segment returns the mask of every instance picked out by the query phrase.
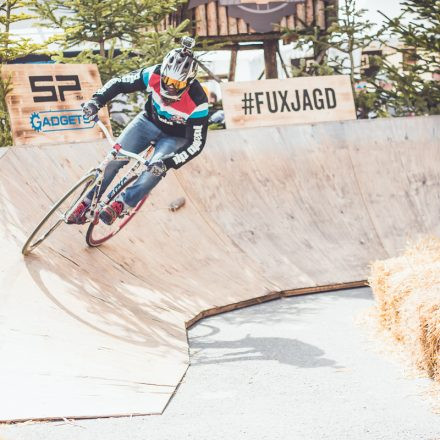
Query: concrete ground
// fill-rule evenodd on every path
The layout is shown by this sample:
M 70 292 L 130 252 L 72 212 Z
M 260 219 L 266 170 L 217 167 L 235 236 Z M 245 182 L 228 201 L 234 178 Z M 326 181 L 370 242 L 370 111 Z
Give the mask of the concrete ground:
M 373 303 L 370 290 L 365 288 L 323 294 L 289 298 L 251 307 L 204 320 L 190 330 L 191 365 L 179 389 L 162 416 L 20 424 L 0 427 L 0 438 L 8 440 L 122 440 L 219 439 L 248 440 L 364 440 L 440 440 L 440 415 L 433 412 L 431 404 L 425 397 L 430 380 L 406 377 L 401 364 L 393 357 L 379 352 L 368 330 L 357 321 Z

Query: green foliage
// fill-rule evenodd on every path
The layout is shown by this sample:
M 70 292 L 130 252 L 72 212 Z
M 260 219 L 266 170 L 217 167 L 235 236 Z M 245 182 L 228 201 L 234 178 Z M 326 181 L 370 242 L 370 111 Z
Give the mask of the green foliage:
M 181 24 L 174 28 L 169 28 L 163 31 L 147 31 L 138 36 L 133 42 L 133 48 L 138 56 L 140 65 L 151 64 L 151 65 L 160 63 L 167 52 L 179 45 L 178 43 L 183 36 L 188 35 L 185 31 L 191 22 L 188 20 L 184 20 Z
M 328 65 L 328 64 L 321 61 L 320 63 L 314 60 L 306 64 L 306 60 L 302 59 L 300 63 L 299 67 L 291 67 L 291 77 L 316 76 L 322 76 L 338 74 L 336 67 Z
M 47 25 L 62 32 L 57 37 L 64 50 L 75 46 L 89 47 L 75 57 L 64 57 L 61 52 L 53 58 L 58 62 L 69 63 L 93 63 L 97 65 L 103 83 L 117 76 L 142 67 L 159 63 L 167 52 L 176 46 L 176 42 L 185 34 L 189 21 L 184 22 L 175 28 L 159 31 L 158 25 L 165 16 L 175 11 L 185 0 L 99 0 L 38 0 L 33 9 Z M 138 98 L 136 94 L 126 97 L 119 97 L 108 105 L 115 134 L 119 133 L 124 126 L 114 118 L 122 113 L 132 118 L 134 112 L 140 110 L 137 104 Z M 133 109 L 116 110 L 118 103 L 128 102 Z
M 10 146 L 13 144 L 10 123 L 9 116 L 6 103 L 6 96 L 12 89 L 10 83 L 10 79 L 5 80 L 0 78 L 0 147 L 5 146 Z
M 295 42 L 295 49 L 306 50 L 313 50 L 313 60 L 306 63 L 302 59 L 300 66 L 293 69 L 292 76 L 322 75 L 350 73 L 358 117 L 363 118 L 368 117 L 372 112 L 379 117 L 391 114 L 398 116 L 432 114 L 440 114 L 440 38 L 440 0 L 402 0 L 403 13 L 397 18 L 386 17 L 386 22 L 382 28 L 373 33 L 374 24 L 364 18 L 365 10 L 357 9 L 356 0 L 342 0 L 340 4 L 338 19 L 325 31 L 321 30 L 315 25 L 309 26 L 299 32 L 285 29 L 285 36 Z M 366 49 L 373 42 L 378 42 L 388 46 L 391 39 L 397 40 L 402 44 L 394 49 L 403 56 L 403 63 L 398 67 L 386 58 L 370 57 L 369 77 L 363 73 L 361 67 L 354 62 L 353 51 Z M 368 86 L 360 91 L 355 91 L 355 84 L 361 81 L 367 82 Z M 330 57 L 331 49 L 336 50 L 338 55 Z M 327 13 L 331 13 L 333 7 L 329 7 Z
M 20 12 L 21 8 L 29 7 L 34 3 L 30 0 L 0 0 L 0 97 L 0 146 L 12 145 L 12 140 L 9 116 L 6 105 L 6 96 L 12 90 L 9 78 L 3 79 L 1 73 L 1 65 L 5 64 L 16 59 L 41 50 L 47 47 L 47 44 L 39 44 L 35 43 L 29 38 L 13 36 L 10 31 L 10 27 L 14 23 L 32 18 L 32 15 Z
M 395 47 L 396 51 L 402 55 L 403 61 L 400 66 L 393 65 L 386 59 L 382 62 L 381 69 L 388 83 L 392 83 L 392 87 L 386 87 L 381 84 L 376 84 L 380 101 L 394 114 L 398 116 L 413 115 L 440 114 L 440 41 L 439 37 L 440 31 L 440 1 L 424 0 L 407 0 L 402 2 L 403 13 L 399 17 L 391 19 L 385 16 L 386 20 L 385 27 L 389 33 L 389 37 L 393 37 L 403 43 L 404 47 Z M 438 75 L 437 81 L 432 77 Z
M 33 15 L 15 11 L 21 8 L 29 7 L 34 3 L 30 0 L 0 0 L 0 63 L 6 63 L 40 50 L 46 47 L 46 43 L 44 45 L 33 43 L 30 38 L 11 36 L 10 29 L 11 24 L 28 19 L 33 18 Z
M 225 128 L 224 124 L 218 123 L 210 123 L 208 127 L 209 130 L 221 130 L 225 129 Z
M 183 0 L 63 0 L 36 0 L 32 8 L 49 27 L 62 31 L 62 37 L 67 48 L 79 45 L 86 42 L 97 44 L 103 57 L 105 49 L 104 43 L 115 38 L 122 42 L 131 43 L 143 33 L 147 28 L 157 28 L 157 24 L 168 14 L 174 12 Z
M 371 43 L 379 38 L 384 31 L 373 32 L 374 24 L 363 17 L 368 10 L 358 9 L 356 0 L 342 0 L 338 12 L 333 5 L 326 8 L 326 15 L 338 16 L 326 30 L 321 29 L 314 23 L 301 31 L 284 29 L 284 37 L 294 41 L 294 49 L 304 51 L 313 51 L 313 60 L 307 63 L 302 59 L 300 66 L 292 69 L 292 76 L 316 76 L 338 74 L 349 74 L 357 112 L 359 117 L 366 117 L 370 111 L 377 110 L 377 99 L 371 91 L 356 92 L 355 88 L 356 82 L 367 79 L 361 73 L 361 66 L 354 61 L 353 52 L 367 48 Z

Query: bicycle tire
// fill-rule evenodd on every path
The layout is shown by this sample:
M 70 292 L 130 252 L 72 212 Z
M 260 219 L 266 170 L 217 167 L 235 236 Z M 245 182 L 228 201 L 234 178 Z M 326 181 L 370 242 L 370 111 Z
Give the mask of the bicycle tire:
M 98 217 L 93 221 L 89 225 L 86 235 L 86 240 L 87 244 L 91 247 L 97 247 L 107 241 L 118 233 L 127 225 L 139 210 L 146 200 L 148 196 L 147 194 L 130 212 L 130 213 L 123 217 L 118 224 L 118 219 L 111 225 L 108 227 L 116 228 L 101 237 L 96 237 L 96 227 L 100 222 Z M 126 181 L 124 184 L 112 197 L 109 202 L 113 200 L 130 184 L 137 179 L 137 176 L 134 176 Z
M 46 224 L 53 216 L 61 205 L 67 199 L 76 191 L 81 187 L 85 186 L 79 195 L 69 207 L 64 214 L 77 204 L 81 197 L 83 197 L 88 189 L 92 187 L 96 179 L 95 171 L 91 171 L 83 177 L 60 198 L 52 207 L 36 227 L 26 241 L 22 248 L 22 254 L 26 256 L 45 240 L 61 223 L 65 222 L 65 218 L 60 218 L 52 227 L 35 241 L 33 240 Z

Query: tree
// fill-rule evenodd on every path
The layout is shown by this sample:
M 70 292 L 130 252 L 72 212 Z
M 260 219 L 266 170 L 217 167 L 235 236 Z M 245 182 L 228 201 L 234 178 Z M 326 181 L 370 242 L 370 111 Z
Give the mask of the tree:
M 165 16 L 175 11 L 184 0 L 38 0 L 33 9 L 47 25 L 61 32 L 57 37 L 64 50 L 76 47 L 87 47 L 76 57 L 67 57 L 61 53 L 53 57 L 57 62 L 72 63 L 92 63 L 97 64 L 103 83 L 116 76 L 143 66 L 158 63 L 170 49 L 176 46 L 176 41 L 182 36 L 189 21 L 184 22 L 176 28 L 170 28 L 161 32 L 158 25 Z M 112 117 L 112 126 L 117 135 L 123 125 L 114 118 L 122 113 L 126 114 L 127 110 L 117 105 L 128 100 L 134 105 L 137 101 L 137 95 L 126 98 L 120 98 L 109 104 L 109 110 Z
M 28 7 L 33 3 L 31 0 L 0 0 L 0 97 L 0 146 L 12 145 L 12 140 L 10 122 L 6 104 L 6 96 L 12 90 L 11 83 L 9 78 L 2 78 L 1 71 L 1 66 L 16 59 L 44 49 L 48 45 L 34 43 L 28 38 L 18 37 L 11 34 L 11 25 L 16 22 L 33 18 L 32 15 L 22 12 L 16 11 Z
M 389 32 L 388 38 L 393 37 L 402 44 L 393 48 L 402 55 L 402 61 L 398 67 L 385 58 L 380 68 L 390 87 L 385 87 L 380 84 L 376 84 L 381 102 L 397 116 L 433 114 L 440 114 L 440 0 L 404 0 L 402 4 L 403 13 L 398 17 L 392 19 L 383 14 L 386 19 L 385 27 Z
M 313 61 L 307 64 L 303 63 L 292 71 L 294 76 L 343 74 L 348 73 L 350 77 L 352 90 L 357 110 L 358 117 L 366 117 L 371 110 L 377 110 L 377 99 L 372 91 L 364 90 L 356 93 L 356 84 L 366 78 L 362 71 L 360 63 L 356 61 L 354 54 L 365 49 L 374 41 L 378 40 L 383 32 L 383 29 L 373 33 L 374 23 L 364 17 L 367 9 L 358 9 L 356 0 L 343 0 L 337 10 L 333 5 L 326 7 L 326 14 L 335 17 L 331 25 L 326 29 L 321 29 L 314 23 L 300 31 L 285 29 L 284 37 L 292 40 L 296 43 L 294 49 L 305 50 L 313 50 Z

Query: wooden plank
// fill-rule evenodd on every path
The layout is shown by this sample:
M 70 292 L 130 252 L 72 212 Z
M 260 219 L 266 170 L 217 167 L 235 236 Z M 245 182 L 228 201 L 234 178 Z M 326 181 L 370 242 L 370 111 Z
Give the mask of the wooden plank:
M 218 8 L 219 26 L 219 35 L 228 35 L 228 25 L 227 8 L 218 4 Z
M 217 12 L 217 5 L 215 0 L 210 0 L 208 4 L 206 5 L 207 21 L 207 31 L 209 36 L 217 36 L 218 34 Z
M 314 0 L 306 0 L 306 24 L 309 26 L 313 25 L 314 21 Z
M 248 32 L 248 30 L 246 22 L 241 18 L 240 17 L 237 21 L 238 33 L 241 34 L 247 34 Z
M 388 255 L 394 256 L 403 249 L 406 244 L 423 235 L 439 235 L 439 222 L 432 215 L 429 206 L 437 202 L 431 188 L 435 186 L 440 174 L 437 164 L 440 157 L 440 147 L 439 124 L 435 127 L 431 124 L 440 122 L 440 118 L 407 118 L 399 124 L 392 118 L 386 121 L 379 120 L 373 125 L 360 121 L 351 130 L 352 136 L 360 136 L 357 145 L 350 145 L 349 147 L 358 181 L 363 191 L 366 205 L 369 212 L 377 234 L 380 238 Z M 370 154 L 368 160 L 363 155 L 368 144 Z M 406 131 L 406 136 L 402 136 L 403 125 Z M 424 130 L 420 127 L 423 123 L 427 125 Z M 389 133 L 388 142 L 385 134 Z M 387 167 L 381 166 L 385 162 Z M 372 132 L 367 131 L 374 128 Z
M 300 3 L 296 5 L 296 18 L 297 16 L 296 25 L 297 29 L 300 30 L 304 29 L 306 25 L 306 8 L 305 3 Z
M 356 115 L 349 76 L 339 76 L 306 77 L 278 80 L 254 81 L 227 83 L 222 84 L 223 107 L 225 112 L 226 125 L 229 128 L 256 127 L 266 125 L 279 125 L 356 119 Z M 244 101 L 247 96 L 248 102 Z M 246 108 L 244 104 L 248 104 Z
M 1 158 L 0 195 L 2 200 L 17 199 L 14 203 L 21 219 L 11 218 L 11 227 L 24 229 L 4 239 L 5 228 L 0 231 L 2 250 L 0 280 L 3 301 L 0 340 L 2 359 L 0 366 L 0 384 L 3 392 L 18 397 L 0 405 L 0 420 L 32 419 L 161 413 L 187 368 L 188 358 L 185 322 L 204 309 L 211 309 L 216 305 L 214 284 L 205 291 L 208 299 L 200 309 L 187 306 L 195 287 L 194 281 L 171 275 L 181 295 L 173 300 L 156 297 L 157 290 L 144 284 L 147 277 L 153 282 L 156 273 L 167 271 L 167 257 L 161 261 L 148 251 L 144 257 L 153 260 L 144 275 L 130 262 L 141 249 L 141 243 L 132 244 L 136 229 L 143 223 L 154 234 L 163 228 L 176 228 L 167 238 L 173 242 L 185 227 L 187 234 L 209 234 L 208 241 L 218 249 L 230 249 L 229 260 L 233 271 L 231 283 L 222 279 L 228 275 L 221 270 L 216 277 L 208 268 L 219 268 L 224 264 L 215 250 L 210 264 L 200 252 L 201 248 L 196 241 L 181 254 L 182 262 L 173 261 L 172 270 L 195 270 L 199 266 L 211 281 L 228 287 L 222 292 L 230 303 L 247 300 L 255 296 L 250 285 L 245 295 L 232 293 L 243 291 L 237 282 L 248 258 L 237 260 L 236 247 L 223 241 L 202 218 L 189 200 L 185 203 L 184 216 L 167 211 L 168 202 L 185 193 L 174 175 L 168 175 L 169 181 L 145 209 L 141 223 L 133 225 L 132 234 L 114 242 L 114 246 L 100 252 L 88 252 L 77 227 L 61 227 L 25 264 L 19 250 L 24 237 L 53 202 L 91 166 L 100 162 L 109 148 L 108 143 L 67 145 L 41 148 L 16 148 Z M 116 263 L 112 249 L 126 249 L 125 256 Z M 180 245 L 168 247 L 172 253 L 183 251 Z M 160 242 L 149 238 L 149 243 L 156 248 Z M 161 227 L 150 229 L 149 222 Z M 268 285 L 262 277 L 259 286 Z M 257 296 L 267 294 L 264 287 Z M 246 282 L 255 283 L 250 275 Z M 19 180 L 20 169 L 24 175 Z M 85 268 L 87 273 L 79 274 Z
M 188 330 L 195 324 L 199 321 L 205 318 L 228 312 L 242 308 L 256 305 L 281 298 L 282 296 L 281 292 L 275 292 L 267 294 L 261 297 L 255 298 L 248 300 L 220 307 L 217 307 L 203 311 L 193 318 L 185 323 Z
M 196 31 L 196 36 L 207 36 L 208 34 L 207 24 L 206 13 L 206 6 L 204 5 L 200 5 L 195 8 Z
M 315 12 L 317 24 L 321 29 L 325 29 L 326 27 L 325 6 L 325 1 L 323 0 L 317 0 L 316 7 L 316 12 Z
M 238 26 L 237 19 L 233 17 L 228 16 L 228 25 L 229 35 L 237 35 L 238 33 Z
M 347 283 L 340 283 L 322 286 L 311 287 L 296 289 L 288 290 L 280 292 L 280 297 L 288 297 L 309 294 L 324 293 L 343 290 L 364 287 L 368 286 L 368 280 L 361 280 Z
M 287 27 L 287 17 L 283 17 L 280 22 L 280 27 L 283 29 Z
M 432 116 L 283 126 L 210 132 L 204 153 L 176 172 L 169 172 L 128 227 L 98 250 L 87 249 L 83 241 L 84 227 L 63 225 L 25 261 L 19 252 L 23 241 L 50 205 L 87 170 L 99 162 L 109 149 L 105 142 L 66 144 L 60 146 L 11 148 L 0 159 L 0 196 L 4 203 L 0 225 L 2 303 L 0 325 L 0 390 L 15 398 L 0 402 L 0 420 L 71 418 L 154 413 L 162 413 L 188 367 L 188 349 L 185 325 L 195 318 L 283 296 L 355 285 L 368 274 L 370 261 L 391 256 L 418 234 L 440 234 L 438 215 L 438 196 L 440 189 L 440 116 Z M 184 195 L 186 199 L 185 207 L 173 213 L 168 210 L 168 203 Z
M 287 17 L 287 28 L 291 30 L 294 30 L 295 28 L 295 22 L 294 20 L 295 16 L 293 15 L 291 15 Z
M 367 280 L 346 283 L 342 283 L 320 286 L 297 289 L 275 292 L 259 297 L 229 305 L 215 308 L 204 311 L 200 313 L 192 319 L 186 322 L 186 328 L 189 329 L 198 322 L 203 319 L 220 314 L 225 313 L 247 307 L 262 304 L 266 302 L 288 297 L 304 295 L 329 293 L 337 291 L 369 286 Z
M 2 73 L 5 78 L 11 75 L 13 91 L 7 97 L 8 110 L 11 117 L 11 122 L 14 145 L 36 145 L 71 142 L 78 142 L 96 139 L 102 139 L 103 135 L 93 121 L 89 121 L 83 117 L 80 104 L 91 98 L 92 94 L 102 86 L 98 70 L 96 65 L 52 64 L 45 65 L 39 64 L 10 64 L 2 67 Z M 103 121 L 111 130 L 107 108 L 103 108 L 99 113 Z M 46 91 L 40 91 L 43 87 Z
M 263 42 L 258 42 L 251 43 L 244 45 L 240 45 L 239 51 L 255 50 L 259 50 L 263 49 Z M 238 42 L 237 44 L 228 44 L 222 45 L 222 50 L 232 50 L 232 49 L 237 47 Z
M 280 267 L 292 267 L 296 274 L 291 274 L 292 278 L 300 279 L 314 266 L 328 282 L 319 281 L 306 287 L 340 284 L 333 276 L 343 267 L 359 265 L 351 274 L 358 273 L 357 277 L 342 282 L 364 280 L 368 272 L 370 254 L 385 255 L 382 244 L 375 234 L 373 226 L 369 219 L 362 201 L 362 195 L 356 183 L 356 175 L 352 170 L 348 144 L 356 146 L 356 137 L 346 137 L 355 127 L 358 121 L 348 121 L 305 126 L 291 125 L 241 130 L 227 130 L 221 133 L 212 133 L 209 145 L 211 156 L 207 157 L 208 163 L 191 162 L 191 172 L 200 174 L 201 179 L 196 181 L 187 174 L 179 178 L 188 190 L 188 195 L 204 214 L 213 219 L 213 225 L 227 233 L 241 249 L 245 249 L 249 256 L 267 265 L 264 273 L 277 273 L 282 277 Z M 274 256 L 278 247 L 282 247 L 284 255 L 296 255 L 304 264 L 300 268 Z M 238 196 L 234 189 L 240 182 L 247 187 L 240 194 L 240 203 L 232 218 L 226 203 L 234 204 L 233 199 Z M 228 164 L 228 177 L 212 175 L 211 168 L 220 162 Z M 266 215 L 271 210 L 286 221 L 271 223 Z M 240 173 L 236 172 L 239 164 L 252 162 L 252 168 L 240 167 Z M 267 147 L 276 160 L 267 164 Z M 220 182 L 224 182 L 221 195 L 216 195 Z M 284 188 L 274 199 L 275 188 Z M 236 148 L 244 141 L 247 148 Z M 287 229 L 293 232 L 286 241 Z M 398 137 L 404 136 L 403 126 Z M 374 130 L 374 124 L 370 124 L 368 129 Z M 354 262 L 353 253 L 359 257 Z M 319 260 L 316 253 L 323 253 Z M 434 207 L 430 213 L 434 219 Z M 332 140 L 326 140 L 330 134 Z M 368 156 L 368 150 L 362 150 Z M 206 185 L 207 178 L 211 185 Z

